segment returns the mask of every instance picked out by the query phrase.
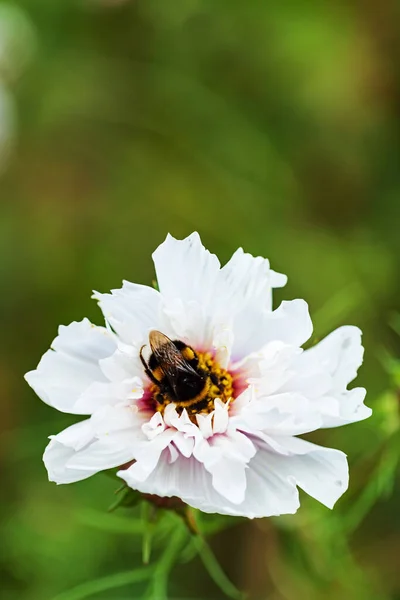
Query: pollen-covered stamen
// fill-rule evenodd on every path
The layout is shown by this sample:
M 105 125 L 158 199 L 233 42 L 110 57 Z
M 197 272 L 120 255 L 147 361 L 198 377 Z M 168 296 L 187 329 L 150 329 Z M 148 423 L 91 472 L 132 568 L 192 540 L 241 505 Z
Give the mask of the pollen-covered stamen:
M 202 373 L 204 378 L 204 385 L 200 392 L 193 397 L 185 400 L 173 397 L 160 385 L 153 383 L 150 387 L 150 392 L 152 397 L 155 401 L 155 409 L 163 413 L 166 406 L 171 403 L 174 403 L 179 414 L 185 409 L 191 419 L 195 422 L 195 415 L 199 413 L 207 414 L 214 410 L 214 401 L 217 397 L 225 403 L 234 399 L 234 379 L 231 373 L 227 370 L 221 367 L 215 360 L 212 354 L 208 352 L 194 352 L 190 347 L 190 351 L 194 354 L 191 360 L 196 359 L 198 373 Z

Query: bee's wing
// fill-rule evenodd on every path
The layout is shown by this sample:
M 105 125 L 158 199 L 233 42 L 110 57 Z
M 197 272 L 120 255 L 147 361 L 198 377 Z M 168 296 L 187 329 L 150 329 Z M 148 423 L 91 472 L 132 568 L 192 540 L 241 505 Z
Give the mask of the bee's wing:
M 177 349 L 175 345 L 167 336 L 160 332 L 155 330 L 152 330 L 149 335 L 149 340 L 151 349 L 160 366 L 164 374 L 170 379 L 171 383 L 180 374 L 185 373 L 197 376 L 198 374 L 193 368 L 182 356 L 181 352 Z
M 149 334 L 149 341 L 151 349 L 156 355 L 164 349 L 162 348 L 166 348 L 171 345 L 177 350 L 174 345 L 172 341 L 164 334 L 156 330 L 152 330 Z

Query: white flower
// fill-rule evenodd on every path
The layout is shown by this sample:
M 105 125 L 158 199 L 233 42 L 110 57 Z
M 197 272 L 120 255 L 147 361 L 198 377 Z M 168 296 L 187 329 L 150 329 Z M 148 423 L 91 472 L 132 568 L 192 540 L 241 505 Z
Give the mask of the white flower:
M 160 290 L 127 282 L 110 294 L 94 293 L 106 318 L 107 327 L 94 326 L 86 319 L 61 328 L 49 351 L 42 358 L 37 369 L 25 375 L 28 382 L 44 402 L 64 412 L 91 416 L 52 437 L 43 457 L 51 480 L 61 484 L 81 480 L 107 468 L 120 467 L 118 474 L 133 489 L 160 496 L 175 496 L 204 512 L 261 517 L 295 512 L 299 506 L 298 486 L 331 509 L 348 486 L 348 465 L 342 451 L 321 447 L 296 437 L 323 427 L 331 427 L 366 419 L 372 411 L 364 405 L 364 388 L 347 389 L 362 361 L 361 332 L 355 327 L 341 327 L 311 349 L 303 351 L 301 347 L 313 333 L 307 305 L 302 299 L 285 302 L 272 311 L 272 289 L 286 284 L 286 277 L 271 271 L 268 260 L 237 251 L 224 267 L 203 246 L 196 232 L 181 242 L 169 236 L 153 255 Z M 209 388 L 204 398 L 193 403 L 172 396 L 173 375 L 166 376 L 166 365 L 157 373 L 149 362 L 149 335 L 152 330 L 189 345 L 195 352 L 184 355 L 184 343 L 175 350 L 187 366 L 191 355 Z M 145 373 L 146 360 L 152 381 Z

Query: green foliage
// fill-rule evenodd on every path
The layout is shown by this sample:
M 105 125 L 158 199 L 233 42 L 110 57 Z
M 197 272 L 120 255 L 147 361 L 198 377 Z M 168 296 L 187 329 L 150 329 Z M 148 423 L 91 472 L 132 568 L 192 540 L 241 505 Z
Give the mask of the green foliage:
M 149 525 L 152 529 L 151 536 L 151 542 L 155 547 L 158 554 L 149 566 L 136 568 L 128 571 L 85 582 L 69 590 L 58 595 L 54 600 L 81 600 L 103 591 L 147 581 L 147 586 L 141 596 L 144 600 L 160 600 L 168 598 L 168 583 L 172 569 L 180 564 L 184 564 L 195 559 L 198 555 L 205 569 L 215 583 L 225 595 L 234 599 L 239 599 L 243 596 L 225 575 L 202 533 L 195 534 L 189 530 L 183 521 L 169 511 L 157 510 L 157 522 L 152 513 L 153 506 L 144 500 L 142 507 L 140 519 L 130 516 L 107 515 L 93 510 L 79 511 L 76 518 L 82 523 L 108 533 L 142 536 L 145 549 L 142 554 L 142 559 L 146 566 L 150 562 L 149 535 Z M 225 528 L 229 526 L 229 520 L 216 518 L 215 522 L 223 523 Z
M 112 590 L 148 579 L 154 574 L 148 566 L 143 568 L 129 571 L 112 575 L 83 583 L 69 591 L 60 594 L 55 597 L 54 600 L 83 600 L 100 592 Z

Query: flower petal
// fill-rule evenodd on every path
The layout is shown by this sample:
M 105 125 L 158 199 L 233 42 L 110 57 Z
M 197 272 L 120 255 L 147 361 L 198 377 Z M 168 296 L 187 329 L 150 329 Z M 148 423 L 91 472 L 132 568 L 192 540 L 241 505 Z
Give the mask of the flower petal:
M 331 395 L 324 396 L 319 403 L 322 420 L 321 427 L 326 428 L 336 427 L 364 420 L 370 417 L 372 413 L 372 409 L 366 406 L 364 403 L 366 392 L 365 388 L 358 387 L 341 393 L 335 393 L 335 396 Z M 329 410 L 325 409 L 328 405 Z
M 348 466 L 346 456 L 342 451 L 319 446 L 294 437 L 280 438 L 276 440 L 282 449 L 282 454 L 268 451 L 265 446 L 259 445 L 258 454 L 264 455 L 264 460 L 281 476 L 293 481 L 308 494 L 329 508 L 332 508 L 338 499 L 346 490 L 348 486 Z
M 70 483 L 84 479 L 94 474 L 96 469 L 81 470 L 71 469 L 67 467 L 69 461 L 77 451 L 89 444 L 93 441 L 93 431 L 90 425 L 89 419 L 73 425 L 56 436 L 51 436 L 51 440 L 44 452 L 43 459 L 45 465 L 48 472 L 49 480 L 58 483 L 56 484 Z
M 136 449 L 134 457 L 136 462 L 128 469 L 120 471 L 116 474 L 126 481 L 129 485 L 135 489 L 140 489 L 131 483 L 135 482 L 137 483 L 147 480 L 155 470 L 160 458 L 161 454 L 169 445 L 177 434 L 176 430 L 168 429 L 156 435 L 151 442 L 147 441 L 143 443 Z
M 169 452 L 165 450 L 160 457 L 155 469 L 145 480 L 139 481 L 131 475 L 133 467 L 118 473 L 130 486 L 144 493 L 156 494 L 162 497 L 178 496 L 186 503 L 207 513 L 215 513 L 253 518 L 290 513 L 295 513 L 299 506 L 298 493 L 295 484 L 268 468 L 263 456 L 256 454 L 245 471 L 246 479 L 246 487 L 244 500 L 239 504 L 235 504 L 219 493 L 213 486 L 211 474 L 193 457 L 187 458 L 180 456 L 171 464 Z
M 205 512 L 218 512 L 222 514 L 241 515 L 251 518 L 295 513 L 299 505 L 296 484 L 322 503 L 331 508 L 348 487 L 348 470 L 346 457 L 342 452 L 317 446 L 296 438 L 278 438 L 277 447 L 281 446 L 283 452 L 279 454 L 260 441 L 256 442 L 258 451 L 251 460 L 245 472 L 246 479 L 244 499 L 236 504 L 226 497 L 225 488 L 215 489 L 214 474 L 210 480 L 210 475 L 194 457 L 187 459 L 180 457 L 171 465 L 165 454 L 161 455 L 156 467 L 149 477 L 139 483 L 128 476 L 129 470 L 125 472 L 125 479 L 129 485 L 144 492 L 165 496 L 177 496 L 187 503 Z M 234 501 L 240 498 L 243 471 L 239 472 L 238 482 L 234 488 L 230 488 L 234 478 L 217 472 L 217 477 L 227 485 Z
M 59 483 L 68 483 L 86 478 L 102 470 L 120 466 L 134 459 L 136 450 L 140 448 L 143 438 L 141 427 L 143 421 L 131 407 L 125 406 L 103 406 L 91 418 L 74 425 L 54 436 L 45 451 L 43 459 L 48 470 L 50 480 Z
M 210 471 L 212 476 L 212 484 L 215 490 L 221 495 L 235 505 L 243 502 L 246 490 L 246 476 L 245 469 L 246 465 L 244 463 L 233 458 L 223 456 L 220 460 L 215 463 Z
M 143 374 L 143 366 L 141 362 L 139 353 L 140 349 L 136 346 L 129 345 L 118 341 L 118 346 L 114 353 L 110 356 L 101 360 L 99 364 L 104 374 L 108 380 L 119 383 L 123 380 L 129 379 L 137 376 L 141 377 Z
M 156 250 L 153 255 L 159 289 L 166 300 L 172 300 L 178 297 L 185 302 L 195 301 L 204 306 L 209 306 L 213 301 L 216 283 L 220 268 L 219 258 L 207 251 L 201 242 L 199 234 L 195 232 L 183 240 L 177 240 L 168 234 L 167 238 Z
M 283 301 L 279 307 L 272 312 L 265 310 L 243 311 L 236 317 L 233 325 L 234 343 L 232 353 L 236 361 L 254 352 L 257 352 L 268 343 L 280 341 L 293 346 L 300 346 L 308 340 L 312 333 L 313 328 L 308 309 L 308 304 L 304 300 L 299 299 L 290 301 Z
M 357 376 L 357 372 L 363 361 L 364 350 L 361 341 L 362 334 L 359 328 L 352 326 L 343 326 L 334 331 L 313 347 L 305 351 L 304 360 L 314 359 L 321 367 L 331 375 L 333 380 L 333 389 L 342 390 Z
M 211 476 L 205 469 L 203 465 L 193 458 L 186 458 L 181 455 L 174 461 L 170 462 L 170 453 L 168 449 L 161 454 L 154 470 L 145 478 L 137 478 L 133 465 L 125 470 L 117 472 L 119 476 L 131 487 L 143 493 L 152 494 L 162 497 L 169 497 L 176 496 L 189 504 L 206 512 L 218 512 L 222 514 L 240 514 L 232 504 L 233 513 L 229 511 L 230 503 L 216 492 L 212 485 Z
M 271 269 L 270 271 L 271 275 L 271 284 L 272 288 L 279 288 L 284 287 L 287 283 L 288 277 L 284 274 L 282 274 Z
M 278 274 L 271 270 L 268 259 L 260 257 L 255 257 L 239 248 L 233 255 L 226 265 L 221 270 L 219 279 L 220 285 L 219 293 L 221 300 L 217 297 L 216 302 L 223 302 L 224 311 L 229 313 L 233 310 L 237 313 L 245 309 L 249 310 L 252 307 L 257 307 L 258 310 L 265 308 L 272 311 L 272 288 L 285 286 L 287 280 L 286 276 Z
M 102 294 L 95 291 L 93 297 L 98 300 L 101 309 L 106 319 L 119 336 L 121 340 L 128 344 L 132 344 L 139 349 L 142 344 L 146 343 L 149 330 L 157 327 L 159 320 L 159 314 L 161 297 L 158 291 L 153 288 L 146 286 L 124 281 L 122 288 L 112 290 L 110 294 Z
M 298 358 L 296 366 L 296 376 L 287 384 L 287 389 L 296 389 L 301 390 L 303 394 L 315 399 L 315 405 L 323 417 L 323 427 L 333 427 L 359 421 L 368 418 L 373 411 L 363 404 L 366 392 L 364 388 L 357 388 L 347 391 L 347 386 L 356 376 L 363 359 L 363 348 L 361 344 L 361 332 L 357 327 L 345 326 L 334 331 L 323 340 L 313 347 L 307 350 Z
M 93 382 L 107 382 L 99 365 L 99 361 L 110 355 L 115 351 L 116 343 L 114 335 L 105 328 L 92 325 L 86 318 L 79 322 L 74 322 L 67 326 L 60 326 L 58 335 L 52 343 L 52 349 L 46 352 L 42 358 L 36 370 L 30 372 L 25 375 L 25 379 L 43 401 L 63 412 L 75 414 L 90 414 L 90 412 L 76 406 L 77 401 Z
M 96 382 L 92 383 L 83 393 L 77 401 L 74 408 L 82 414 L 91 414 L 98 410 L 102 407 L 108 405 L 112 406 L 120 403 L 131 404 L 133 400 L 139 400 L 143 395 L 144 391 L 142 381 L 138 376 L 133 378 L 121 381 L 120 383 L 114 382 L 102 383 Z
M 197 348 L 209 348 L 212 343 L 213 337 L 214 322 L 207 313 L 209 306 L 193 300 L 188 301 L 184 301 L 180 298 L 168 299 L 163 298 L 162 311 L 162 319 L 160 322 L 160 330 L 172 339 L 177 339 L 182 340 Z
M 90 421 L 93 430 L 98 438 L 107 437 L 116 432 L 127 430 L 131 437 L 131 441 L 139 440 L 143 439 L 142 430 L 144 420 L 142 416 L 135 405 L 120 404 L 115 406 L 107 405 L 101 407 L 91 416 Z
M 231 431 L 223 435 L 217 435 L 202 444 L 194 451 L 197 459 L 203 461 L 205 468 L 212 474 L 212 484 L 218 493 L 234 504 L 239 504 L 243 502 L 246 491 L 246 474 L 245 472 L 247 464 L 256 453 L 256 449 L 250 439 L 242 433 L 237 431 Z
M 214 434 L 220 434 L 225 433 L 228 427 L 229 421 L 229 415 L 228 413 L 229 409 L 228 405 L 224 403 L 217 397 L 214 402 L 213 421 L 213 426 L 212 424 Z
M 252 386 L 242 394 L 250 398 L 248 402 L 243 404 L 241 412 L 231 418 L 231 422 L 240 430 L 251 432 L 260 432 L 277 436 L 298 435 L 314 431 L 321 426 L 322 418 L 312 402 L 297 392 L 287 393 L 280 393 L 258 398 Z
M 97 440 L 81 451 L 73 454 L 69 459 L 66 465 L 67 470 L 90 472 L 94 473 L 112 468 L 118 467 L 133 460 L 134 456 L 134 452 L 131 432 L 126 430 Z
M 232 369 L 246 374 L 246 381 L 250 384 L 254 384 L 258 395 L 266 395 L 281 391 L 287 382 L 292 378 L 294 373 L 293 364 L 298 355 L 304 351 L 300 348 L 291 346 L 279 341 L 269 343 L 265 346 L 259 352 L 248 355 L 245 359 L 233 365 Z

